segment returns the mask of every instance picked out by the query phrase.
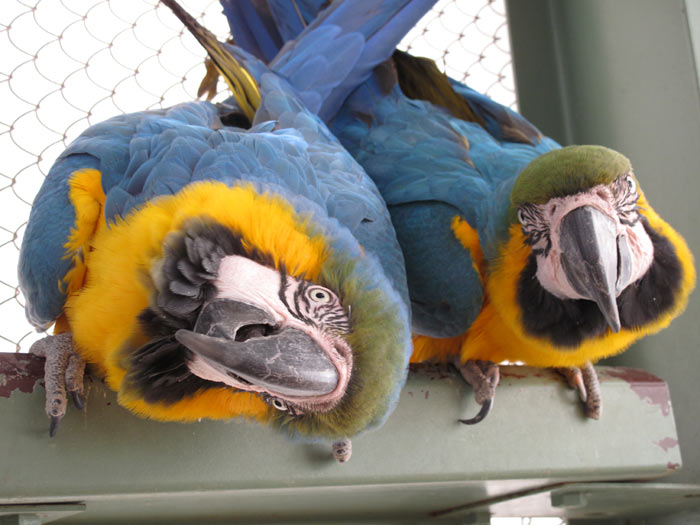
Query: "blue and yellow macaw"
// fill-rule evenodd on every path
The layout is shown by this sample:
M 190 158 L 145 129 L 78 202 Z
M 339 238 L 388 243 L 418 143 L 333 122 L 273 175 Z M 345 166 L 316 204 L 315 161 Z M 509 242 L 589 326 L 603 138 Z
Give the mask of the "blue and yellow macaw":
M 101 371 L 122 405 L 138 415 L 164 421 L 190 421 L 205 417 L 217 419 L 244 416 L 281 427 L 294 435 L 335 440 L 334 453 L 341 462 L 349 457 L 349 437 L 381 423 L 395 404 L 406 374 L 411 348 L 410 324 L 403 258 L 385 205 L 372 181 L 285 80 L 239 48 L 217 44 L 215 56 L 236 96 L 225 105 L 196 102 L 116 117 L 88 128 L 60 155 L 35 199 L 20 253 L 19 276 L 29 320 L 42 331 L 55 324 L 55 334 L 37 342 L 31 351 L 46 356 L 47 409 L 53 434 L 66 409 L 66 388 L 80 407 L 84 361 Z M 325 57 L 330 68 L 337 69 L 336 60 L 350 76 L 360 67 L 371 73 L 374 57 L 359 57 L 346 38 L 330 56 L 318 50 L 312 57 Z M 321 78 L 307 82 L 303 96 L 322 107 L 335 89 Z M 287 57 L 303 66 L 303 43 Z M 188 22 L 197 24 L 170 0 L 167 4 Z M 200 27 L 199 36 L 213 41 L 213 36 Z
M 474 385 L 481 412 L 465 424 L 479 422 L 489 411 L 499 376 L 496 362 L 509 361 L 560 369 L 579 391 L 590 417 L 599 418 L 601 409 L 597 378 L 591 362 L 623 351 L 635 340 L 666 327 L 684 308 L 696 280 L 692 256 L 683 238 L 654 212 L 640 188 L 627 157 L 601 146 L 572 146 L 563 148 L 542 134 L 520 115 L 440 73 L 433 63 L 398 51 L 347 98 L 328 126 L 377 184 L 389 208 L 405 258 L 415 334 L 413 361 L 455 361 L 467 381 Z M 296 37 L 324 6 L 322 0 L 297 0 L 293 2 L 221 0 L 235 40 L 294 82 L 275 55 L 285 42 Z M 377 0 L 377 10 L 387 4 Z

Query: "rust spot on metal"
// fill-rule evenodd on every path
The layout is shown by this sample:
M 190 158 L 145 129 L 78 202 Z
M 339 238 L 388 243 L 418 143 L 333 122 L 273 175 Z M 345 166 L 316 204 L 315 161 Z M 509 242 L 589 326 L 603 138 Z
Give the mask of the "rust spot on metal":
M 672 448 L 676 447 L 678 444 L 678 440 L 675 439 L 671 437 L 666 437 L 659 441 L 654 441 L 655 444 L 660 447 L 665 451 L 667 451 Z
M 429 391 L 425 391 L 425 396 L 424 396 L 426 400 L 429 398 Z
M 604 369 L 604 374 L 627 381 L 629 383 L 663 383 L 663 380 L 652 374 L 644 370 L 624 367 L 617 367 L 613 368 Z
M 671 404 L 669 392 L 665 382 L 652 374 L 643 370 L 621 367 L 606 370 L 606 375 L 624 380 L 630 384 L 630 388 L 643 400 L 649 404 L 658 406 L 664 416 L 668 416 L 671 411 Z
M 411 397 L 413 397 L 413 393 L 412 391 L 408 391 L 407 394 Z
M 667 469 L 670 470 L 674 471 L 679 469 L 682 466 L 678 463 L 668 462 L 667 465 Z
M 38 357 L 30 354 L 6 353 L 0 353 L 0 397 L 9 398 L 15 390 L 26 393 L 32 393 L 38 380 L 43 379 L 44 371 L 44 359 Z

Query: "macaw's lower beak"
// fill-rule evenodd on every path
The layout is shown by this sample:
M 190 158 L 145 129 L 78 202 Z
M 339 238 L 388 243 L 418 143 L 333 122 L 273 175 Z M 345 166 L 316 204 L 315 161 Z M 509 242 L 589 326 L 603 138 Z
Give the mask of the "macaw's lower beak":
M 595 302 L 613 331 L 618 333 L 621 327 L 616 298 L 616 284 L 618 280 L 618 245 L 616 225 L 612 219 L 598 209 L 591 206 L 583 206 L 570 211 L 562 220 L 560 231 L 561 263 L 567 278 L 574 290 L 582 296 Z
M 225 299 L 211 302 L 203 308 L 193 331 L 181 329 L 174 336 L 183 345 L 221 372 L 234 378 L 282 395 L 293 396 L 317 396 L 331 393 L 336 387 L 339 379 L 337 370 L 324 351 L 312 337 L 300 330 L 288 327 L 277 329 L 274 318 L 266 312 L 254 306 L 235 301 Z

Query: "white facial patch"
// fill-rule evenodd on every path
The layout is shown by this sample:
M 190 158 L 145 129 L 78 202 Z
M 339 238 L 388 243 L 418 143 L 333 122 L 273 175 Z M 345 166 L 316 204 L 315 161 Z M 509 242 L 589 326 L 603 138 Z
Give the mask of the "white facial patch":
M 551 244 L 548 252 L 537 254 L 537 277 L 541 285 L 549 292 L 561 299 L 588 299 L 577 292 L 570 284 L 561 263 L 561 247 L 559 241 L 560 231 L 563 219 L 570 212 L 578 207 L 589 206 L 596 208 L 610 218 L 614 225 L 617 237 L 626 237 L 631 253 L 631 271 L 626 283 L 619 282 L 617 296 L 630 284 L 642 277 L 649 268 L 653 260 L 653 245 L 641 222 L 637 221 L 632 227 L 621 222 L 615 204 L 615 197 L 611 188 L 605 185 L 598 185 L 585 192 L 571 196 L 551 199 L 539 208 L 545 222 L 551 226 L 548 238 Z
M 336 368 L 338 375 L 338 384 L 333 392 L 321 396 L 305 397 L 289 397 L 276 392 L 269 393 L 281 399 L 316 407 L 325 405 L 332 406 L 343 396 L 348 384 L 353 362 L 351 349 L 338 332 L 324 333 L 320 327 L 302 321 L 302 314 L 317 314 L 322 317 L 324 309 L 312 304 L 314 299 L 321 301 L 325 306 L 337 303 L 342 310 L 338 298 L 327 289 L 290 276 L 285 276 L 285 290 L 281 292 L 283 286 L 281 273 L 243 256 L 231 255 L 221 259 L 218 269 L 217 277 L 213 282 L 218 292 L 215 299 L 227 299 L 244 303 L 263 309 L 273 317 L 279 327 L 291 327 L 304 332 L 314 339 Z M 195 355 L 188 363 L 189 370 L 197 376 L 207 380 L 223 383 L 238 389 L 256 392 L 267 392 L 264 387 L 250 384 L 228 374 L 224 370 L 200 356 Z M 301 299 L 296 295 L 299 290 L 307 290 L 313 297 Z M 279 294 L 284 293 L 284 302 Z
M 279 297 L 279 291 L 281 283 L 281 278 L 279 272 L 244 257 L 236 255 L 223 257 L 220 263 L 217 278 L 214 283 L 218 291 L 217 298 L 229 299 L 264 308 L 280 323 L 290 317 L 287 309 Z

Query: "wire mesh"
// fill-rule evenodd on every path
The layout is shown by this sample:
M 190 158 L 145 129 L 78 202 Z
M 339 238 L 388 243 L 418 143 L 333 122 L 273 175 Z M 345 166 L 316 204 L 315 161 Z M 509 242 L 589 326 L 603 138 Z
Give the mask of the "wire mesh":
M 121 113 L 164 107 L 195 99 L 198 85 L 205 73 L 203 50 L 168 10 L 153 0 L 3 0 L 0 22 L 0 179 L 0 351 L 26 351 L 39 336 L 24 318 L 24 300 L 19 290 L 16 273 L 19 249 L 33 199 L 54 161 L 67 145 L 89 126 Z M 441 0 L 405 38 L 401 47 L 415 54 L 432 58 L 447 73 L 504 104 L 514 106 L 515 101 L 504 0 Z M 181 0 L 183 6 L 222 40 L 228 36 L 228 26 L 217 1 Z M 221 81 L 219 87 L 223 98 L 226 85 Z

